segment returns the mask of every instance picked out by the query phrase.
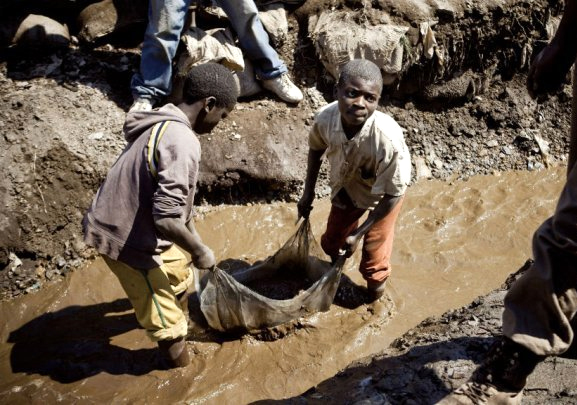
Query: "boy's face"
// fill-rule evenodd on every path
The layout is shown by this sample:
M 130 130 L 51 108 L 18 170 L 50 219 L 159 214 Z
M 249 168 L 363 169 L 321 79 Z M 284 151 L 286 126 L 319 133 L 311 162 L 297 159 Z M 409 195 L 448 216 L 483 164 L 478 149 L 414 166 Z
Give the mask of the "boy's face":
M 199 113 L 197 118 L 195 122 L 194 131 L 198 134 L 206 134 L 211 132 L 221 120 L 225 118 L 230 113 L 231 109 L 230 108 L 213 106 L 211 107 L 202 109 Z
M 359 130 L 367 119 L 370 117 L 377 107 L 380 96 L 381 88 L 378 84 L 359 78 L 353 78 L 336 88 L 336 97 L 338 101 L 338 105 L 341 116 L 344 131 Z

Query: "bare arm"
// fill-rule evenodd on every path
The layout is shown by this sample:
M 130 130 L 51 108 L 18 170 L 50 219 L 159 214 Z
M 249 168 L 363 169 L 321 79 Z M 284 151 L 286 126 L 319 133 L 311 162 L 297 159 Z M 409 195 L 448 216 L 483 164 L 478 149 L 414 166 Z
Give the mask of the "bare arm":
M 298 212 L 298 217 L 308 218 L 311 210 L 312 210 L 312 205 L 315 195 L 315 188 L 322 161 L 322 155 L 324 154 L 324 150 L 318 151 L 309 149 L 307 167 L 307 172 L 304 186 L 303 195 L 297 204 Z
M 364 236 L 374 224 L 388 215 L 404 196 L 393 196 L 385 194 L 381 199 L 375 208 L 375 209 L 370 212 L 366 220 L 350 235 L 346 238 L 345 247 L 348 256 L 352 255 L 358 246 L 359 243 Z
M 563 82 L 571 66 L 574 62 L 577 56 L 577 0 L 566 0 L 564 12 L 558 28 L 551 42 L 537 55 L 530 68 L 527 80 L 527 86 L 529 93 L 533 98 L 557 90 Z
M 192 219 L 187 224 L 179 218 L 169 217 L 154 217 L 155 226 L 164 236 L 191 254 L 192 260 L 195 266 L 200 269 L 211 269 L 215 264 L 215 258 L 212 250 L 205 245 L 196 231 Z

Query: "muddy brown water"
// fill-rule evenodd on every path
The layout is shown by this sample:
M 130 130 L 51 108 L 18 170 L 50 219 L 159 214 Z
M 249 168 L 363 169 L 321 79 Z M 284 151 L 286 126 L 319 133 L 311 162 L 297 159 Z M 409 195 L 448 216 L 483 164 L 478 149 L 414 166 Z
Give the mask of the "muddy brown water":
M 137 326 L 129 304 L 115 279 L 100 259 L 86 269 L 70 274 L 65 281 L 47 287 L 40 292 L 0 304 L 0 403 L 231 403 L 246 403 L 261 399 L 278 399 L 296 396 L 333 375 L 354 360 L 377 353 L 406 331 L 424 319 L 464 305 L 496 288 L 529 257 L 532 231 L 553 211 L 565 174 L 565 167 L 539 172 L 512 173 L 475 177 L 465 182 L 422 181 L 410 187 L 397 228 L 392 277 L 389 283 L 389 300 L 380 306 L 360 305 L 352 309 L 334 304 L 328 312 L 313 315 L 281 339 L 264 341 L 248 336 L 209 335 L 189 342 L 189 349 L 194 355 L 194 363 L 183 369 L 168 371 L 153 370 L 154 346 Z M 252 263 L 274 253 L 295 230 L 295 204 L 214 207 L 196 222 L 199 232 L 216 253 L 218 260 L 233 259 Z M 330 202 L 316 201 L 311 217 L 316 238 L 322 233 Z M 347 262 L 345 273 L 354 283 L 362 283 L 355 267 L 359 260 L 357 255 Z

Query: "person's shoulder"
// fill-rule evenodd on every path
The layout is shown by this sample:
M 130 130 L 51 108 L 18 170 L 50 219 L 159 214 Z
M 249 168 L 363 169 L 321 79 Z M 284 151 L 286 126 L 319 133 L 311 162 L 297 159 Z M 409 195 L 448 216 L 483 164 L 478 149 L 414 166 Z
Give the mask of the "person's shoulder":
M 375 111 L 373 119 L 375 129 L 379 132 L 390 138 L 397 138 L 404 139 L 403 130 L 402 128 L 393 117 L 386 113 L 379 111 Z
M 338 103 L 335 101 L 324 106 L 319 109 L 316 113 L 314 117 L 314 122 L 312 132 L 318 133 L 322 133 L 328 136 L 339 120 L 340 115 L 338 107 Z
M 184 112 L 180 108 L 173 104 L 170 103 L 165 105 L 158 109 L 158 112 L 163 114 L 168 122 L 169 121 L 177 122 L 191 129 L 191 125 L 188 118 Z
M 391 147 L 403 155 L 408 154 L 408 148 L 406 144 L 403 129 L 396 121 L 393 117 L 385 113 L 376 110 L 376 114 L 374 122 L 374 131 L 379 140 L 386 149 Z
M 166 140 L 166 145 L 176 145 L 174 149 L 180 152 L 197 154 L 200 149 L 200 142 L 196 133 L 192 129 L 189 124 L 179 119 L 173 119 L 167 118 L 165 121 L 166 128 L 162 137 Z
M 338 104 L 337 100 L 327 104 L 318 109 L 315 115 L 315 119 L 328 119 L 339 112 L 338 108 Z
M 383 127 L 389 127 L 397 129 L 401 129 L 400 125 L 397 122 L 392 116 L 382 111 L 376 110 L 374 113 L 374 117 L 376 125 Z

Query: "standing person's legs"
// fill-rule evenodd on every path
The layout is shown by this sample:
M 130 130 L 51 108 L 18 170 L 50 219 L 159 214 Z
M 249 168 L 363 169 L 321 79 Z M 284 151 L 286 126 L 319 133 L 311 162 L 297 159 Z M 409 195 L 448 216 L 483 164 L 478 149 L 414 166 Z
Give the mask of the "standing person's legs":
M 289 103 L 298 103 L 303 99 L 303 95 L 299 88 L 289 79 L 286 66 L 269 42 L 269 38 L 258 15 L 258 10 L 254 0 L 218 0 L 219 4 L 227 15 L 233 28 L 236 32 L 243 50 L 254 66 L 257 78 L 261 80 L 262 87 L 274 93 L 283 100 Z
M 321 246 L 324 252 L 331 257 L 333 261 L 337 258 L 339 251 L 344 246 L 346 238 L 358 227 L 359 219 L 367 210 L 357 208 L 351 205 L 347 205 L 342 207 L 332 204 L 327 223 L 325 233 L 321 236 Z
M 503 327 L 504 337 L 498 338 L 487 354 L 483 362 L 475 371 L 470 380 L 441 401 L 438 405 L 467 404 L 477 403 L 481 397 L 487 403 L 520 404 L 527 378 L 546 356 L 562 354 L 568 349 L 575 338 L 571 323 L 575 323 L 575 315 L 577 311 L 577 169 L 575 163 L 577 159 L 577 70 L 573 66 L 573 95 L 570 150 L 568 161 L 567 181 L 561 193 L 554 215 L 543 223 L 534 234 L 533 241 L 534 264 L 511 287 L 504 300 Z
M 367 282 L 368 289 L 372 294 L 375 300 L 384 294 L 384 285 L 391 272 L 390 260 L 392 253 L 394 236 L 395 224 L 401 209 L 403 200 L 401 199 L 387 216 L 374 224 L 365 235 L 363 243 L 362 257 L 359 269 L 364 278 Z
M 186 291 L 193 282 L 193 274 L 186 257 L 177 247 L 173 246 L 161 255 L 164 265 L 146 271 L 135 269 L 121 262 L 103 256 L 106 263 L 119 280 L 133 307 L 139 324 L 143 327 L 150 338 L 158 343 L 168 367 L 183 366 L 189 362 L 184 339 L 187 334 L 188 325 L 187 320 L 177 296 Z
M 269 42 L 269 37 L 264 28 L 258 16 L 258 10 L 254 0 L 216 0 L 228 17 L 233 28 L 237 34 L 241 47 L 249 59 L 253 62 L 255 69 L 258 78 L 264 80 L 272 79 L 278 77 L 287 72 L 287 68 L 277 53 L 272 47 Z
M 371 300 L 376 300 L 384 294 L 384 284 L 391 271 L 390 266 L 394 235 L 394 227 L 402 206 L 402 199 L 386 217 L 374 224 L 364 237 L 361 262 L 358 268 L 366 281 Z M 327 228 L 321 239 L 321 247 L 333 260 L 337 257 L 339 250 L 343 248 L 346 238 L 358 227 L 360 218 L 367 210 L 354 207 L 346 194 L 339 194 L 339 205 L 333 204 L 327 222 Z
M 146 30 L 142 47 L 140 69 L 132 78 L 131 85 L 134 100 L 146 100 L 153 104 L 169 94 L 171 89 L 172 73 L 172 61 L 176 53 L 183 27 L 185 23 L 187 13 L 191 0 L 149 0 L 148 24 Z
M 534 263 L 511 287 L 505 298 L 505 309 L 503 315 L 503 332 L 505 336 L 497 339 L 487 354 L 484 361 L 475 371 L 469 382 L 460 387 L 442 401 L 442 405 L 473 403 L 470 399 L 479 397 L 480 392 L 488 403 L 520 403 L 523 389 L 529 376 L 535 368 L 546 356 L 561 354 L 568 349 L 574 338 L 574 332 L 571 325 L 577 311 L 577 166 L 573 166 L 562 192 L 554 215 L 543 223 L 534 234 L 533 241 Z
M 505 335 L 538 355 L 557 355 L 566 351 L 573 341 L 574 333 L 570 324 L 577 311 L 577 166 L 573 166 L 561 195 L 554 215 L 543 224 L 535 233 L 533 243 L 534 265 L 512 286 L 505 299 L 505 310 L 503 316 L 503 330 Z

